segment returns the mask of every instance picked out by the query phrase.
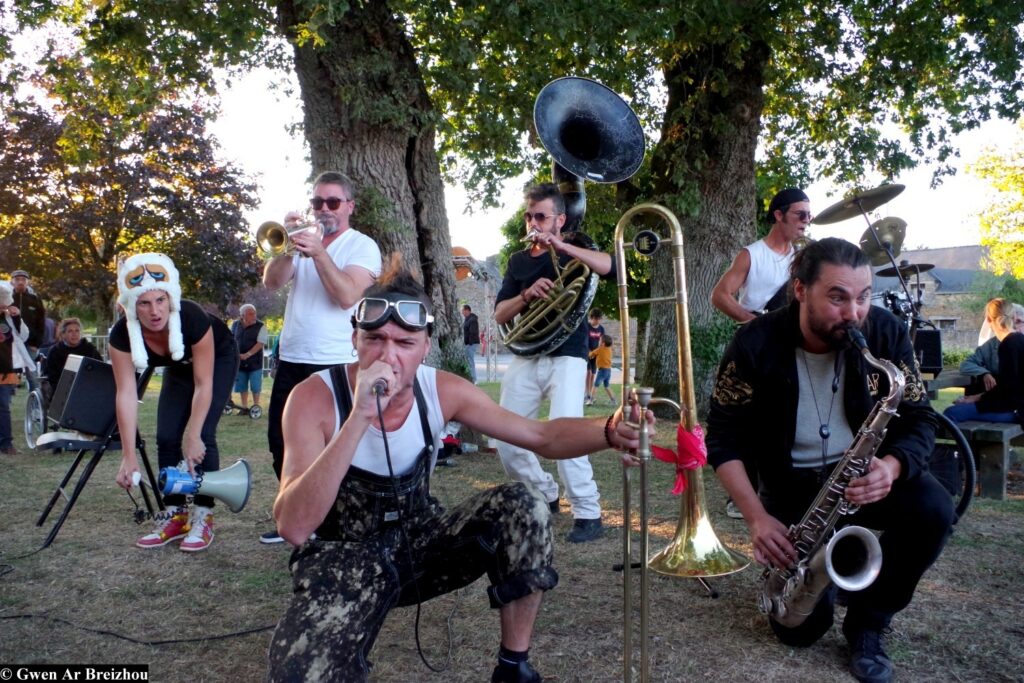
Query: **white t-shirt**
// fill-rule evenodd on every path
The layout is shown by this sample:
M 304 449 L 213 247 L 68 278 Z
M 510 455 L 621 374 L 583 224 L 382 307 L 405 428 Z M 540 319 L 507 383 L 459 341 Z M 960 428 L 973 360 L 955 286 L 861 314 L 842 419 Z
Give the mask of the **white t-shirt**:
M 786 255 L 780 255 L 775 252 L 762 239 L 744 248 L 748 251 L 751 261 L 746 280 L 741 288 L 738 303 L 747 311 L 761 311 L 768 302 L 788 280 L 790 267 L 795 251 L 792 246 Z
M 352 361 L 353 355 L 351 318 L 354 308 L 342 308 L 330 298 L 319 277 L 313 259 L 296 254 L 293 258 L 294 272 L 291 290 L 288 297 L 279 349 L 281 359 L 290 362 L 321 365 L 330 365 Z M 379 249 L 373 240 L 350 227 L 327 247 L 327 253 L 340 270 L 350 266 L 358 266 L 377 276 L 381 269 L 381 258 Z
M 419 410 L 414 403 L 403 425 L 397 430 L 387 433 L 388 445 L 396 477 L 410 472 L 425 444 L 421 424 Z M 417 378 L 424 396 L 429 431 L 434 439 L 430 464 L 431 470 L 435 466 L 437 453 L 441 445 L 441 431 L 444 425 L 437 389 L 435 368 L 422 365 L 417 369 Z M 357 447 L 352 465 L 366 471 L 383 476 L 389 475 L 381 430 L 371 425 Z M 334 399 L 335 421 L 334 434 L 341 429 L 340 415 L 329 370 L 323 370 L 314 374 L 326 384 Z

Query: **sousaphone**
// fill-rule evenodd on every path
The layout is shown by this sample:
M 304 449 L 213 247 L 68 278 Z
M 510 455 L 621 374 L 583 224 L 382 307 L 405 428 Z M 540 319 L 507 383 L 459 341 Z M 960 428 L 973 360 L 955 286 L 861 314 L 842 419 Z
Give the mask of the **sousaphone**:
M 558 185 L 566 204 L 566 221 L 562 229 L 562 240 L 578 246 L 595 249 L 594 242 L 579 229 L 587 207 L 584 182 L 613 183 L 628 179 L 638 170 L 643 160 L 645 142 L 643 130 L 636 115 L 616 93 L 596 81 L 575 77 L 563 77 L 548 83 L 539 93 L 534 106 L 534 122 L 539 139 L 552 158 L 552 181 Z M 546 298 L 533 300 L 523 312 L 510 322 L 499 327 L 503 342 L 512 353 L 526 357 L 542 355 L 561 346 L 583 321 L 596 293 L 599 276 L 577 258 L 561 266 L 555 249 L 549 248 L 556 273 L 555 286 Z

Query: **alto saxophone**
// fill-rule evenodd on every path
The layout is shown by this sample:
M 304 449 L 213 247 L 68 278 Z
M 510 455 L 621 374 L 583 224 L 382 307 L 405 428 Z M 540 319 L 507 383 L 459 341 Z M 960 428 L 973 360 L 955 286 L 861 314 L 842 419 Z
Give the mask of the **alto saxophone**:
M 878 401 L 799 524 L 790 527 L 788 538 L 796 550 L 798 559 L 794 565 L 783 569 L 767 568 L 762 576 L 761 610 L 783 626 L 792 627 L 799 625 L 808 617 L 831 582 L 848 591 L 861 591 L 875 580 L 881 567 L 881 550 L 877 537 L 865 527 L 848 526 L 833 534 L 834 528 L 842 517 L 856 512 L 860 507 L 846 500 L 845 492 L 850 482 L 866 474 L 870 463 L 884 439 L 887 424 L 894 415 L 904 393 L 906 377 L 892 362 L 872 357 L 861 331 L 848 327 L 847 334 L 869 364 L 887 374 L 890 389 L 888 395 Z M 856 566 L 839 566 L 833 562 L 833 554 L 839 542 L 858 543 L 863 546 L 863 560 Z

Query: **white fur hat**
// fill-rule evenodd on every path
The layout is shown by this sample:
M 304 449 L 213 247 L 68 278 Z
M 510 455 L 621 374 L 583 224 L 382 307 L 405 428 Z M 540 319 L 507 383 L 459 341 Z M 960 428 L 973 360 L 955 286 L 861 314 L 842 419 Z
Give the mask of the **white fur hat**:
M 181 291 L 179 273 L 170 258 L 161 253 L 144 253 L 134 255 L 123 262 L 118 269 L 118 283 L 119 295 L 118 300 L 125 312 L 133 363 L 139 371 L 145 370 L 148 365 L 148 359 L 136 310 L 136 302 L 139 295 L 152 290 L 166 291 L 170 299 L 170 315 L 168 320 L 169 348 L 173 360 L 180 360 L 184 355 L 184 344 L 181 329 L 180 311 Z
M 9 283 L 0 281 L 0 306 L 9 306 L 13 304 L 13 288 Z

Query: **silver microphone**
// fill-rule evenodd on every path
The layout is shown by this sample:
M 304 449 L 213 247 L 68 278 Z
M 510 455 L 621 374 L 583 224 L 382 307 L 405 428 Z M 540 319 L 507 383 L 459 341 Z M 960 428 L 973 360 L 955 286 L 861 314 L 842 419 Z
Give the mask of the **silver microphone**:
M 388 383 L 386 379 L 382 378 L 378 378 L 372 385 L 372 392 L 376 395 L 385 395 L 388 389 Z

